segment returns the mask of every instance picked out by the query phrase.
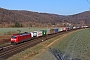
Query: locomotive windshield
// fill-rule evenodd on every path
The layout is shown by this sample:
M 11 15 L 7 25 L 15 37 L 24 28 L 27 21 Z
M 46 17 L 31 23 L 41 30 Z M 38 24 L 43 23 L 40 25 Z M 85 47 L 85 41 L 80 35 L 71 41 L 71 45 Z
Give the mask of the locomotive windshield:
M 16 36 L 12 36 L 11 38 L 18 38 Z

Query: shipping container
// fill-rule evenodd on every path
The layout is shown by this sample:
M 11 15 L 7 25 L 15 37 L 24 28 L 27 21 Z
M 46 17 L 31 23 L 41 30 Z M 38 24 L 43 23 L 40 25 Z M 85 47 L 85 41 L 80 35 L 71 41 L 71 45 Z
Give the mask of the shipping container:
M 48 29 L 46 33 L 46 34 L 50 34 L 50 29 Z
M 73 27 L 73 29 L 76 29 L 76 27 Z
M 55 28 L 54 31 L 54 33 L 58 33 L 58 28 Z
M 73 30 L 73 27 L 71 26 L 67 28 L 69 28 L 69 30 Z
M 58 30 L 59 32 L 64 30 L 62 29 L 64 28 L 59 28 Z
M 42 36 L 42 31 L 34 31 L 33 34 L 34 37 L 37 37 Z
M 38 35 L 37 31 L 34 31 L 33 33 L 33 37 L 37 37 L 37 33 Z
M 66 27 L 65 28 L 64 26 L 63 31 L 66 31 Z
M 79 29 L 81 27 L 77 26 L 76 28 Z
M 50 34 L 53 34 L 54 33 L 54 29 L 50 29 Z
M 90 26 L 83 26 L 84 28 L 88 28 Z
M 41 30 L 42 32 L 42 36 L 45 36 L 47 32 L 47 30 Z
M 68 29 L 70 28 L 66 27 L 66 31 L 70 30 Z

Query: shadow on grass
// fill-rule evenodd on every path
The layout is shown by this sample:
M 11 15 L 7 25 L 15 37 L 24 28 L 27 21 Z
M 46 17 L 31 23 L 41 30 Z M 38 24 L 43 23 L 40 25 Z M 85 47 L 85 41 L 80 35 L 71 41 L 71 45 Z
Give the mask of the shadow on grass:
M 55 56 L 57 60 L 80 60 L 82 59 L 74 58 L 70 58 L 70 55 L 65 55 L 63 58 L 64 52 L 59 51 L 55 49 L 49 48 L 49 51 Z

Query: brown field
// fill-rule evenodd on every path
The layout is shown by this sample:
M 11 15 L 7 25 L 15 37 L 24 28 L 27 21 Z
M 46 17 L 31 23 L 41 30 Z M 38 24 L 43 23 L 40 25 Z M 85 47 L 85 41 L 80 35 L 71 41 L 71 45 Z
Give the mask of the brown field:
M 1 35 L 0 38 L 0 44 L 5 43 L 10 41 L 10 39 L 11 35 Z

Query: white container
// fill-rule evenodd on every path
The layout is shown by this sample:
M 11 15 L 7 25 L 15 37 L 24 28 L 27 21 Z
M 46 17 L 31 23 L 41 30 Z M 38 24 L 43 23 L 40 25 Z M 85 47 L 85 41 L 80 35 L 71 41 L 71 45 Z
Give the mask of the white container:
M 33 33 L 33 37 L 37 37 L 37 31 L 34 31 Z
M 76 27 L 73 27 L 73 29 L 76 29 Z
M 58 30 L 59 32 L 64 30 L 62 29 L 64 28 L 59 28 Z
M 50 34 L 50 29 L 48 29 L 46 34 Z
M 33 34 L 34 37 L 37 37 L 42 36 L 42 31 L 34 31 Z

